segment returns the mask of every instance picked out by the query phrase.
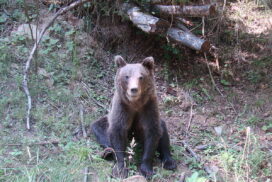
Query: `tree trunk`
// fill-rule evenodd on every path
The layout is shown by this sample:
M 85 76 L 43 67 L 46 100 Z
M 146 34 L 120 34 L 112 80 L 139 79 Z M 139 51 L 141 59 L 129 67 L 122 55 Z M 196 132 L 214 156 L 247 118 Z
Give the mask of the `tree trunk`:
M 191 6 L 187 6 L 169 5 L 154 5 L 154 11 L 159 13 L 159 14 L 168 16 L 171 15 L 176 15 L 191 16 L 196 17 L 207 16 L 212 15 L 216 13 L 216 9 L 215 4 L 210 4 L 212 5 Z

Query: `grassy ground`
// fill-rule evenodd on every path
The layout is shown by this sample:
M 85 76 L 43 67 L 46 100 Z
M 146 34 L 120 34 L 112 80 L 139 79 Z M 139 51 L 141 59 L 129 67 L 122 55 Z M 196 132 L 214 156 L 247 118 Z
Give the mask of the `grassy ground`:
M 178 161 L 178 168 L 175 172 L 162 169 L 159 160 L 154 161 L 156 174 L 151 181 L 180 181 L 183 175 L 187 175 L 186 182 L 217 181 L 251 181 L 272 181 L 272 104 L 271 43 L 271 12 L 267 10 L 260 11 L 254 3 L 230 3 L 227 7 L 226 22 L 218 33 L 210 37 L 214 43 L 219 36 L 218 45 L 220 49 L 221 75 L 213 75 L 216 85 L 221 90 L 222 96 L 215 89 L 203 60 L 203 56 L 193 53 L 186 49 L 185 53 L 176 48 L 166 45 L 160 47 L 151 41 L 143 42 L 132 38 L 126 41 L 118 40 L 118 46 L 111 48 L 105 46 L 106 40 L 86 33 L 82 30 L 85 25 L 79 18 L 71 19 L 69 15 L 61 17 L 50 29 L 39 49 L 31 68 L 29 89 L 34 103 L 31 120 L 31 131 L 27 131 L 25 125 L 26 99 L 21 86 L 24 64 L 33 42 L 29 36 L 10 34 L 16 27 L 26 21 L 23 9 L 17 7 L 23 6 L 19 0 L 9 4 L 1 0 L 0 75 L 0 181 L 82 181 L 84 177 L 84 169 L 88 167 L 88 181 L 121 181 L 110 177 L 113 162 L 101 159 L 100 155 L 101 149 L 92 138 L 85 139 L 76 137 L 72 134 L 81 125 L 80 109 L 83 105 L 83 121 L 86 126 L 107 112 L 113 92 L 113 80 L 116 69 L 112 62 L 112 56 L 119 53 L 134 61 L 145 56 L 153 55 L 158 61 L 156 65 L 156 79 L 162 117 L 166 120 L 171 138 L 173 157 Z M 137 168 L 140 160 L 139 149 L 130 143 L 129 150 L 132 157 L 128 162 L 131 175 L 138 174 Z M 203 160 L 198 163 L 185 149 L 181 142 L 185 140 Z M 216 176 L 209 176 L 203 169 L 204 164 L 209 166 Z M 43 9 L 47 15 L 40 18 L 41 25 L 52 14 Z M 146 37 L 135 33 L 136 37 Z M 34 18 L 38 13 L 32 12 Z

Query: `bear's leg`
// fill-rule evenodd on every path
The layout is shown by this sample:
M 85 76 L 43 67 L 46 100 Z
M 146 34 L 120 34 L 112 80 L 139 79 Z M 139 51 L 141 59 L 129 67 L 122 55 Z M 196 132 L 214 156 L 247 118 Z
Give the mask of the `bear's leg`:
M 170 151 L 170 145 L 169 136 L 167 131 L 167 127 L 166 126 L 165 121 L 161 120 L 161 124 L 163 131 L 162 137 L 160 138 L 158 146 L 158 151 L 160 155 L 160 159 L 162 160 L 163 164 L 163 166 L 165 169 L 172 170 L 176 169 L 176 162 L 172 159 Z
M 128 174 L 128 169 L 126 168 L 125 161 L 125 153 L 127 141 L 127 132 L 124 126 L 113 126 L 109 131 L 109 135 L 111 143 L 112 146 L 114 150 L 114 154 L 116 158 L 117 162 L 113 169 L 112 173 L 113 177 L 122 178 L 126 178 Z
M 159 137 L 155 136 L 152 134 L 145 134 L 144 145 L 144 150 L 142 159 L 142 163 L 140 167 L 141 172 L 144 176 L 149 177 L 153 175 L 153 160 L 155 153 L 158 142 Z M 152 131 L 149 131 L 149 133 L 152 133 Z
M 91 129 L 97 140 L 100 145 L 104 148 L 110 147 L 110 143 L 108 138 L 107 131 L 109 125 L 108 121 L 107 116 L 105 116 L 96 121 L 91 125 Z
M 92 133 L 94 134 L 98 142 L 104 149 L 104 150 L 102 153 L 101 157 L 107 160 L 111 160 L 114 158 L 112 148 L 111 150 L 110 142 L 108 137 L 107 130 L 109 125 L 107 116 L 105 116 L 101 118 L 93 123 L 91 126 Z
M 144 109 L 140 116 L 140 123 L 143 127 L 144 137 L 144 148 L 141 166 L 140 167 L 141 172 L 144 176 L 149 177 L 153 175 L 153 159 L 155 155 L 155 152 L 158 146 L 159 140 L 161 136 L 162 131 L 158 113 L 156 110 L 156 106 L 151 103 L 149 103 L 148 107 Z
M 108 130 L 108 134 L 110 142 L 111 145 L 114 150 L 114 155 L 116 158 L 117 162 L 114 168 L 113 169 L 112 174 L 114 177 L 125 178 L 127 177 L 128 173 L 128 169 L 126 168 L 125 159 L 125 152 L 128 140 L 128 132 L 131 123 L 128 121 L 132 120 L 129 118 L 129 114 L 126 109 L 121 106 L 123 105 L 118 105 L 118 107 L 114 105 L 112 111 L 110 115 L 109 120 L 110 125 Z

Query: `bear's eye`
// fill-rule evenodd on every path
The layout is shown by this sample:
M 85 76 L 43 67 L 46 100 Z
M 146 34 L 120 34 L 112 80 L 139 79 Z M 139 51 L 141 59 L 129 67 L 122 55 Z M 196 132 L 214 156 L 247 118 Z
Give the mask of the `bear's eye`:
M 139 80 L 143 80 L 143 76 L 141 76 L 140 75 Z
M 125 76 L 125 79 L 128 80 L 129 78 L 129 76 Z

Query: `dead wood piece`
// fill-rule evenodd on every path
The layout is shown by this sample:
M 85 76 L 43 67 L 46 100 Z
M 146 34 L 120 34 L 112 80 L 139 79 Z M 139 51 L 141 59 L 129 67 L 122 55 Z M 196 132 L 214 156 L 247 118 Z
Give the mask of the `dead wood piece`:
M 185 141 L 181 141 L 182 144 L 189 153 L 195 158 L 197 162 L 201 162 L 201 159 L 194 151 Z M 211 171 L 210 167 L 205 164 L 203 164 L 203 167 L 206 173 L 211 176 L 214 175 L 212 169 Z
M 49 144 L 53 145 L 57 145 L 61 142 L 57 141 L 53 141 L 55 140 L 51 141 L 45 141 L 36 143 L 22 144 L 24 143 L 11 144 L 7 144 L 7 146 L 22 146 L 26 145 L 30 146 L 37 145 L 48 145 Z
M 80 124 L 82 129 L 83 135 L 84 138 L 87 139 L 87 135 L 84 124 L 84 109 L 82 104 L 80 104 L 80 109 L 79 107 L 80 111 L 80 114 L 79 112 L 80 116 Z M 88 180 L 88 173 L 89 169 L 87 165 L 84 169 L 84 173 L 83 182 L 87 182 Z M 90 147 L 89 140 L 87 140 L 87 147 Z
M 216 12 L 216 8 L 215 4 L 212 4 L 208 5 L 190 6 L 166 5 L 154 5 L 154 11 L 157 12 L 162 15 L 177 15 L 190 16 L 197 17 L 214 15 Z
M 183 30 L 181 30 L 177 28 L 168 28 L 170 27 L 170 23 L 166 21 L 148 14 L 141 12 L 140 8 L 130 3 L 124 3 L 122 7 L 122 9 L 127 15 L 133 23 L 135 25 L 139 28 L 145 32 L 158 34 L 165 35 L 169 36 L 171 39 L 178 43 L 189 47 L 195 50 L 202 51 L 204 52 L 209 50 L 210 46 L 209 42 L 199 38 L 194 35 L 184 26 L 182 26 Z
M 194 23 L 190 21 L 180 17 L 176 17 L 175 20 L 180 23 L 182 23 L 188 26 L 193 26 L 194 24 Z
M 177 22 L 179 23 L 176 23 L 176 26 L 182 30 L 185 31 L 190 32 L 190 30 L 185 26 L 181 23 Z
M 161 34 L 165 33 L 170 25 L 170 23 L 166 21 L 151 15 L 142 12 L 140 8 L 130 3 L 124 3 L 122 7 L 122 10 L 127 14 L 129 18 L 133 23 L 135 25 L 143 31 L 147 33 L 157 33 Z
M 53 17 L 46 25 L 39 34 L 40 36 L 36 41 L 25 64 L 25 66 L 22 84 L 24 91 L 27 97 L 27 105 L 26 124 L 27 129 L 30 130 L 30 115 L 32 107 L 32 99 L 29 91 L 28 84 L 28 74 L 31 63 L 33 59 L 34 54 L 36 51 L 38 46 L 41 41 L 43 36 L 46 31 L 53 23 L 57 18 L 59 16 L 83 4 L 87 2 L 89 2 L 92 0 L 79 0 L 59 10 Z
M 167 34 L 170 38 L 176 42 L 184 45 L 195 50 L 206 52 L 210 49 L 210 43 L 207 41 L 198 37 L 197 37 L 190 32 L 181 30 L 177 28 L 170 28 L 167 33 Z
M 105 110 L 109 111 L 106 106 L 99 102 L 94 98 L 92 97 L 90 93 L 90 89 L 86 83 L 82 82 L 82 84 L 86 91 L 90 99 L 91 98 L 95 103 L 96 104 Z

